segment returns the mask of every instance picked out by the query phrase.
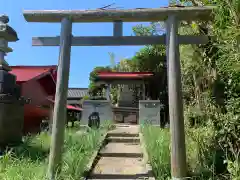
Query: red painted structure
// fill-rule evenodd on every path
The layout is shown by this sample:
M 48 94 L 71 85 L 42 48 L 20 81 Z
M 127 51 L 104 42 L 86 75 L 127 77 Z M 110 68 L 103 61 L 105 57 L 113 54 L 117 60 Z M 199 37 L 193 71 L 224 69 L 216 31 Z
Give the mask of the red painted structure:
M 41 121 L 45 118 L 50 116 L 51 114 L 54 101 L 49 101 L 49 99 L 54 99 L 56 86 L 57 72 L 57 66 L 53 65 L 54 66 L 11 66 L 12 70 L 10 73 L 14 74 L 17 78 L 17 84 L 19 84 L 21 88 L 21 95 L 26 98 L 30 98 L 31 102 L 28 104 L 24 105 L 24 132 L 31 132 L 38 131 L 40 126 Z M 69 106 L 66 108 L 76 110 L 76 107 Z
M 154 73 L 152 72 L 98 72 L 96 77 L 96 81 L 101 80 L 143 80 L 145 78 L 149 78 L 154 76 Z

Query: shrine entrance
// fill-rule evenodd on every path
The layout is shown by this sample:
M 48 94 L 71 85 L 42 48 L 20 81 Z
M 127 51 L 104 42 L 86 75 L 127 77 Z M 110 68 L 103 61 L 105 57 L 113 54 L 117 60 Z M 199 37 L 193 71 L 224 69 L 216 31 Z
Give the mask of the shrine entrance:
M 198 36 L 194 35 L 184 36 L 178 35 L 178 27 L 179 21 L 209 20 L 213 11 L 213 7 L 164 7 L 152 9 L 144 8 L 117 10 L 107 10 L 103 9 L 91 10 L 27 10 L 23 12 L 25 19 L 29 22 L 48 22 L 57 23 L 61 22 L 61 33 L 60 37 L 35 37 L 32 44 L 35 46 L 60 46 L 57 83 L 56 87 L 55 104 L 53 116 L 53 125 L 50 156 L 49 163 L 48 176 L 53 180 L 61 161 L 62 150 L 64 139 L 64 133 L 66 113 L 67 94 L 69 74 L 71 46 L 101 46 L 146 45 L 167 44 L 167 63 L 169 106 L 170 129 L 171 137 L 171 168 L 172 178 L 178 180 L 185 179 L 187 172 L 185 140 L 182 93 L 179 47 L 180 44 L 203 44 L 207 43 L 209 38 L 206 36 Z M 123 36 L 123 22 L 156 22 L 159 21 L 166 21 L 166 35 L 160 36 Z M 113 22 L 113 36 L 95 37 L 72 37 L 72 23 L 82 23 L 84 22 Z
M 138 124 L 139 112 L 139 100 L 145 100 L 148 96 L 146 92 L 146 87 L 151 79 L 154 77 L 154 73 L 148 72 L 99 72 L 96 76 L 95 80 L 96 84 L 102 85 L 104 84 L 106 88 L 106 98 L 107 100 L 111 100 L 110 89 L 114 86 L 118 88 L 118 92 L 117 103 L 113 105 L 113 111 L 114 121 L 117 123 L 121 123 Z

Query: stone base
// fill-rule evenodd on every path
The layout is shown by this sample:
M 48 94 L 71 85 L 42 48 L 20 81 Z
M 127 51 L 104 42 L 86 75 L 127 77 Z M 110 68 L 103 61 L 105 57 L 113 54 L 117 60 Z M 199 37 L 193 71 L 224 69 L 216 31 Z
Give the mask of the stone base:
M 130 99 L 131 100 L 126 101 L 125 99 L 125 101 L 119 100 L 118 105 L 120 107 L 138 107 L 138 103 L 137 105 L 136 101 L 134 101 Z
M 20 102 L 16 100 L 16 102 L 2 103 L 0 100 L 0 145 L 1 147 L 14 145 L 17 144 L 21 143 L 22 139 L 22 131 L 24 120 L 24 105 L 20 103 Z

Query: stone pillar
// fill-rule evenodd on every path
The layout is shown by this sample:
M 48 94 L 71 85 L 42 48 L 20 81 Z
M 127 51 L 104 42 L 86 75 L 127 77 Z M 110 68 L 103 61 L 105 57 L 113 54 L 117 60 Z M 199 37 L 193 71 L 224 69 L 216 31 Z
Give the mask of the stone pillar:
M 106 94 L 105 95 L 107 100 L 109 101 L 110 99 L 110 87 L 109 83 L 106 87 L 106 91 L 105 92 Z
M 8 47 L 8 42 L 15 42 L 18 40 L 17 33 L 7 24 L 9 20 L 8 16 L 4 15 L 0 15 L 0 146 L 3 147 L 17 144 L 21 142 L 22 138 L 22 132 L 24 120 L 24 100 L 21 96 L 20 87 L 16 83 L 16 77 L 8 72 L 11 70 L 8 64 L 5 60 L 4 57 L 7 53 L 12 52 L 12 48 Z
M 146 100 L 146 87 L 144 82 L 142 85 L 143 90 L 142 91 L 142 100 Z

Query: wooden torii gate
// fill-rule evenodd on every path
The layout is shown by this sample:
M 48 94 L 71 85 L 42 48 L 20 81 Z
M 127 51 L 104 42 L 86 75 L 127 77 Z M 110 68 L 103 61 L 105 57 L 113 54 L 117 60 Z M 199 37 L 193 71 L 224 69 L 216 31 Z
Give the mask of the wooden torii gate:
M 57 23 L 61 22 L 61 35 L 57 37 L 34 37 L 32 40 L 32 46 L 60 46 L 58 66 L 58 73 L 53 120 L 51 148 L 49 162 L 48 175 L 50 179 L 54 179 L 55 174 L 60 167 L 61 161 L 62 148 L 64 139 L 64 135 L 66 108 L 67 91 L 68 87 L 70 60 L 70 56 L 71 46 L 115 46 L 132 45 L 163 44 L 167 44 L 168 78 L 169 100 L 170 132 L 171 130 L 171 168 L 172 178 L 176 180 L 184 179 L 186 176 L 186 158 L 185 139 L 182 96 L 179 44 L 203 44 L 208 42 L 208 37 L 204 36 L 182 36 L 178 35 L 178 21 L 185 20 L 210 20 L 213 7 L 170 7 L 168 8 L 142 9 L 118 10 L 26 10 L 23 12 L 25 19 L 29 22 L 46 22 Z M 167 36 L 123 36 L 122 22 L 155 22 L 158 21 L 166 21 L 167 32 Z M 86 22 L 113 22 L 113 36 L 93 37 L 72 37 L 72 23 L 83 23 Z

